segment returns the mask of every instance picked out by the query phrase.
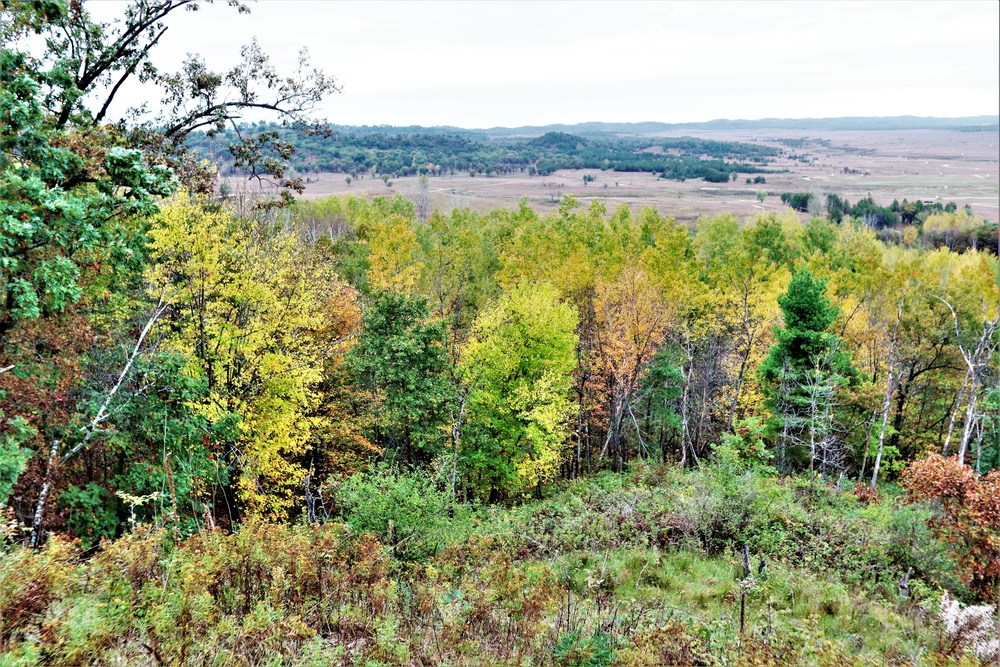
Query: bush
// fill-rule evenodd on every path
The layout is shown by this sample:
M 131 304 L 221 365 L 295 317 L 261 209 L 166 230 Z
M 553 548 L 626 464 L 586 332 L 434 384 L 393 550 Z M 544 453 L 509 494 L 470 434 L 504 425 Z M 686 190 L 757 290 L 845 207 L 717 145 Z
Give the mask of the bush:
M 982 601 L 996 602 L 1000 596 L 1000 469 L 981 476 L 955 459 L 933 454 L 927 458 L 911 463 L 902 475 L 909 501 L 931 501 L 939 507 L 938 514 L 928 520 L 928 524 L 937 536 L 952 546 L 963 569 L 962 578 Z
M 279 665 L 559 665 L 563 666 L 745 664 L 882 664 L 889 648 L 900 645 L 911 655 L 934 651 L 936 617 L 926 611 L 935 606 L 955 564 L 924 522 L 932 514 L 923 504 L 901 505 L 898 489 L 882 486 L 882 499 L 863 506 L 852 492 L 802 477 L 777 477 L 736 447 L 719 447 L 714 459 L 691 471 L 639 462 L 626 474 L 604 474 L 564 485 L 552 498 L 517 507 L 477 510 L 452 502 L 431 477 L 382 465 L 344 481 L 333 495 L 346 524 L 285 526 L 251 521 L 233 534 L 211 529 L 177 542 L 170 531 L 141 527 L 87 555 L 67 541 L 53 540 L 42 551 L 13 546 L 0 555 L 0 667 L 51 664 L 200 664 Z M 746 593 L 746 633 L 739 635 L 741 557 L 731 550 L 745 541 L 753 553 L 754 582 Z M 372 533 L 387 532 L 391 520 L 394 538 L 409 530 L 394 559 Z M 913 566 L 909 601 L 897 595 L 899 577 Z M 763 573 L 758 569 L 759 555 L 769 562 Z M 431 557 L 447 535 L 449 544 Z
M 10 646 L 14 645 L 37 620 L 54 600 L 62 594 L 73 571 L 71 559 L 73 553 L 68 541 L 54 538 L 48 542 L 44 549 L 38 551 L 16 548 L 7 554 L 0 550 L 0 661 Z
M 455 529 L 461 519 L 469 516 L 471 509 L 468 505 L 453 503 L 448 493 L 439 489 L 429 475 L 420 471 L 406 471 L 379 463 L 367 471 L 353 475 L 339 485 L 335 498 L 337 514 L 354 530 L 363 533 L 374 533 L 400 560 L 419 561 L 437 553 L 443 544 L 457 536 Z

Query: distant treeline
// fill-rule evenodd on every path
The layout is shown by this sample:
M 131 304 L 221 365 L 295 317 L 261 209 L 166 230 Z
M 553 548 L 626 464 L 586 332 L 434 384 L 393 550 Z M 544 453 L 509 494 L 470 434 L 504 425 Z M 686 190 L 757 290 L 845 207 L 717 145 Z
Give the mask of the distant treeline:
M 653 173 L 672 180 L 701 178 L 714 182 L 726 182 L 735 174 L 772 173 L 765 167 L 784 153 L 783 149 L 747 143 L 714 141 L 687 137 L 662 139 L 610 137 L 586 137 L 560 132 L 550 132 L 534 138 L 515 137 L 491 139 L 483 134 L 464 131 L 450 133 L 435 129 L 416 133 L 413 128 L 333 128 L 330 135 L 299 133 L 292 128 L 260 124 L 245 129 L 252 133 L 274 133 L 281 141 L 295 144 L 296 150 L 290 163 L 298 173 L 321 172 L 345 173 L 355 177 L 383 175 L 395 178 L 421 174 L 438 175 L 464 173 L 489 176 L 516 173 L 548 175 L 559 169 L 593 169 Z M 194 133 L 188 139 L 189 146 L 219 164 L 223 172 L 238 173 L 227 147 L 235 140 L 235 133 L 226 131 L 213 135 Z
M 1000 253 L 997 223 L 977 217 L 967 205 L 960 210 L 955 202 L 917 201 L 910 202 L 905 198 L 900 202 L 897 198 L 888 206 L 879 206 L 870 196 L 851 204 L 847 199 L 835 194 L 828 194 L 824 200 L 814 193 L 786 193 L 780 195 L 780 200 L 792 209 L 817 215 L 824 215 L 837 224 L 849 217 L 878 232 L 882 240 L 888 242 L 903 242 L 910 246 L 920 236 L 933 247 L 945 246 L 959 252 L 973 248 L 996 254 Z

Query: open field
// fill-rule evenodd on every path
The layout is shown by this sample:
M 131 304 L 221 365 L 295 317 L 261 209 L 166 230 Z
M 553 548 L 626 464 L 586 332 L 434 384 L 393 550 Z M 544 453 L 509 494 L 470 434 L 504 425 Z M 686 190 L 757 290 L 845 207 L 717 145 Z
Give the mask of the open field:
M 636 207 L 654 205 L 663 213 L 688 222 L 702 215 L 729 211 L 740 214 L 784 208 L 778 196 L 784 192 L 836 193 L 854 202 L 870 194 L 879 205 L 886 205 L 897 198 L 936 200 L 970 206 L 975 213 L 993 221 L 1000 217 L 1000 136 L 993 132 L 965 132 L 944 130 L 834 131 L 769 130 L 758 132 L 739 131 L 687 132 L 674 134 L 715 140 L 754 142 L 786 148 L 786 154 L 772 166 L 788 172 L 766 175 L 767 185 L 746 185 L 744 175 L 734 182 L 717 184 L 698 179 L 681 182 L 659 179 L 648 173 L 560 170 L 546 177 L 523 174 L 489 177 L 460 174 L 429 178 L 433 205 L 448 210 L 461 206 L 482 210 L 502 206 L 515 206 L 523 196 L 535 209 L 552 210 L 563 195 L 571 194 L 585 206 L 599 198 L 609 209 L 624 203 Z M 416 177 L 393 179 L 391 189 L 370 176 L 347 185 L 341 173 L 310 174 L 304 197 L 313 198 L 343 193 L 417 196 L 419 185 Z M 585 186 L 582 175 L 592 173 L 598 180 Z M 767 194 L 763 203 L 756 201 L 759 190 Z M 650 136 L 651 146 L 660 137 Z

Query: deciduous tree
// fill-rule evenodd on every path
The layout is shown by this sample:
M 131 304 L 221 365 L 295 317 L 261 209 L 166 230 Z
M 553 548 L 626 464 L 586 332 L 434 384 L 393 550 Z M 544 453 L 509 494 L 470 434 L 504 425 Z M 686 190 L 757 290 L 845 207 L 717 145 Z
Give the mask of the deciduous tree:
M 503 296 L 495 305 L 484 310 L 476 320 L 471 337 L 462 354 L 461 363 L 464 377 L 472 389 L 468 405 L 468 419 L 459 451 L 467 485 L 475 492 L 497 498 L 505 494 L 521 492 L 552 479 L 558 468 L 562 447 L 568 437 L 564 426 L 573 408 L 568 399 L 575 359 L 577 314 L 572 307 L 560 302 L 557 292 L 549 285 L 522 284 Z

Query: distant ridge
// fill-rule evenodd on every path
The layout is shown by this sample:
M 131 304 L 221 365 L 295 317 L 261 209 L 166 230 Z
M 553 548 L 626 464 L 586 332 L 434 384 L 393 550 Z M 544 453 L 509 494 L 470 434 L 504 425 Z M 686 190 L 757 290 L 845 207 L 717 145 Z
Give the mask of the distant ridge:
M 680 131 L 769 130 L 824 131 L 922 130 L 926 129 L 972 131 L 1000 131 L 1000 115 L 987 115 L 951 118 L 907 116 L 885 117 L 853 117 L 790 119 L 772 118 L 755 120 L 735 119 L 719 119 L 702 122 L 678 123 L 646 122 L 625 123 L 589 122 L 573 124 L 530 125 L 517 127 L 463 128 L 452 126 L 417 126 L 366 125 L 362 126 L 332 125 L 334 132 L 359 135 L 381 134 L 392 135 L 451 135 L 474 136 L 479 138 L 525 136 L 537 136 L 550 132 L 565 132 L 575 134 L 645 135 Z
M 798 130 L 851 130 L 855 131 L 941 129 L 995 129 L 1000 130 L 1000 115 L 985 115 L 953 118 L 905 116 L 881 117 L 850 117 L 807 119 L 787 119 L 773 118 L 756 120 L 720 119 L 703 122 L 681 123 L 644 122 L 632 123 L 587 122 L 576 124 L 556 124 L 541 126 L 524 126 L 513 128 L 494 127 L 481 131 L 488 135 L 498 136 L 542 134 L 550 132 L 637 134 L 647 134 L 686 130 L 775 130 L 779 129 Z

